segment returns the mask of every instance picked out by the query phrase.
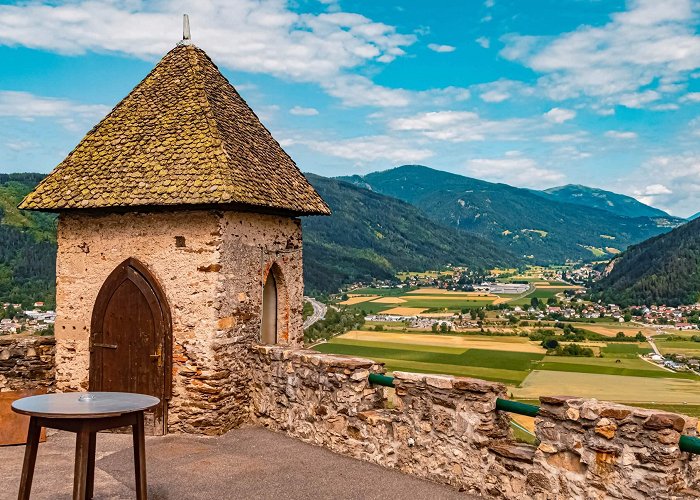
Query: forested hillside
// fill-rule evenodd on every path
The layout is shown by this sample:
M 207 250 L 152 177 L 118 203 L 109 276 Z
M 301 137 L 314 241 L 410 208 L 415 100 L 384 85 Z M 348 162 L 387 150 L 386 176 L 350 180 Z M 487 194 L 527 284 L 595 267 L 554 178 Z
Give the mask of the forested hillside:
M 307 290 L 336 291 L 341 284 L 363 279 L 392 277 L 397 271 L 431 269 L 449 264 L 467 265 L 473 268 L 486 269 L 496 266 L 512 266 L 523 262 L 507 251 L 482 238 L 435 223 L 410 204 L 347 183 L 310 174 L 305 174 L 334 212 L 330 217 L 307 217 L 303 218 L 304 244 L 304 271 Z
M 628 246 L 669 230 L 684 221 L 675 218 L 623 217 L 595 208 L 561 202 L 525 189 L 493 183 L 414 165 L 400 167 L 382 172 L 344 178 L 349 181 L 381 193 L 401 199 L 418 207 L 428 216 L 437 222 L 455 227 L 488 238 L 502 248 L 530 259 L 530 263 L 545 264 L 560 263 L 570 260 L 589 260 L 610 258 Z
M 609 275 L 596 285 L 593 298 L 622 305 L 662 304 L 674 306 L 698 302 L 700 295 L 700 219 L 696 219 L 668 233 L 633 246 L 613 261 L 613 268 Z
M 335 180 L 308 174 L 310 180 L 335 212 L 331 217 L 304 217 L 304 265 L 307 291 L 336 291 L 341 286 L 359 279 L 390 278 L 399 270 L 424 270 L 451 263 L 467 265 L 480 269 L 498 265 L 511 266 L 521 261 L 487 241 L 438 224 L 430 220 L 409 204 Z M 13 174 L 0 176 L 0 239 L 0 301 L 22 302 L 26 305 L 38 300 L 53 304 L 55 279 L 55 215 L 16 210 L 23 196 L 43 177 L 38 174 Z
M 55 231 L 55 215 L 19 211 L 16 207 L 21 200 L 44 176 L 38 174 L 0 174 L 0 302 L 21 303 L 27 307 L 36 301 L 42 301 L 51 306 L 55 301 L 55 258 L 56 254 Z

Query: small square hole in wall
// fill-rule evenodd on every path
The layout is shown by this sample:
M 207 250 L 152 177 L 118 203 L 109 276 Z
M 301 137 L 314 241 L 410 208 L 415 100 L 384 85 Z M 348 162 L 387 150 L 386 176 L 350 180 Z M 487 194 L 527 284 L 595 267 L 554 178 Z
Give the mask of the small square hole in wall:
M 185 247 L 186 245 L 184 236 L 175 236 L 175 246 L 179 248 Z

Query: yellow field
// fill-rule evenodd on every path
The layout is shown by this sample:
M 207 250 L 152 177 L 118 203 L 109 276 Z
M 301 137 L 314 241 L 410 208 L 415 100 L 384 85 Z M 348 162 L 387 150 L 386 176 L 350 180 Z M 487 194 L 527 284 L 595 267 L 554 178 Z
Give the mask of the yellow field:
M 621 323 L 619 324 L 608 324 L 610 325 L 602 324 L 582 324 L 577 326 L 586 330 L 606 336 L 615 337 L 619 331 L 628 336 L 634 336 L 640 331 L 647 335 L 654 332 L 652 329 L 647 328 L 637 325 L 630 326 L 629 323 Z
M 402 307 L 395 307 L 390 309 L 382 311 L 381 314 L 391 315 L 406 316 L 411 316 L 419 314 L 426 310 L 426 308 Z
M 437 301 L 465 299 L 474 300 L 482 300 L 485 302 L 496 300 L 498 297 L 494 295 L 483 294 L 479 295 L 469 295 L 463 294 L 452 293 L 448 294 L 422 295 L 406 295 L 407 298 L 411 300 L 426 300 L 430 301 L 432 300 Z
M 405 293 L 412 298 L 427 298 L 430 296 L 436 296 L 432 298 L 442 298 L 446 295 L 457 298 L 468 297 L 496 297 L 485 292 L 459 292 L 435 288 L 419 288 Z
M 537 399 L 541 396 L 546 395 L 574 394 L 578 396 L 603 400 L 632 403 L 639 402 L 700 404 L 700 385 L 696 380 L 655 378 L 585 373 L 549 371 L 541 371 L 535 370 L 524 380 L 520 387 L 512 389 L 514 396 L 521 399 Z
M 340 336 L 339 338 L 368 341 L 421 345 L 444 346 L 449 347 L 497 350 L 517 352 L 545 353 L 544 349 L 535 343 L 530 342 L 527 338 L 519 337 L 505 337 L 501 338 L 487 337 L 472 338 L 468 337 L 431 334 L 408 334 L 389 332 L 378 332 L 354 330 Z
M 364 302 L 370 301 L 380 296 L 377 295 L 369 295 L 365 296 L 361 295 L 355 295 L 351 296 L 349 295 L 347 300 L 338 303 L 341 305 L 352 305 Z
M 398 297 L 382 297 L 371 301 L 374 303 L 396 304 L 403 303 L 407 301 Z
M 522 427 L 528 430 L 529 432 L 534 434 L 535 430 L 535 418 L 522 415 L 514 414 L 509 414 L 510 419 L 514 421 Z

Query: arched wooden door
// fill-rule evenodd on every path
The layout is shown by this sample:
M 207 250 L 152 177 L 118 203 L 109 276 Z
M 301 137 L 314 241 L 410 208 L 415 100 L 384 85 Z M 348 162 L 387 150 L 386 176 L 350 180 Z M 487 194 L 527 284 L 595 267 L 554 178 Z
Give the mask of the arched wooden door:
M 167 413 L 167 400 L 170 394 L 171 352 L 171 324 L 169 310 L 164 294 L 157 282 L 140 262 L 130 258 L 118 266 L 109 276 L 103 285 L 96 300 L 92 316 L 90 346 L 90 390 L 97 391 L 133 392 L 151 395 L 161 398 L 161 404 L 154 410 L 151 432 L 155 434 L 165 434 Z

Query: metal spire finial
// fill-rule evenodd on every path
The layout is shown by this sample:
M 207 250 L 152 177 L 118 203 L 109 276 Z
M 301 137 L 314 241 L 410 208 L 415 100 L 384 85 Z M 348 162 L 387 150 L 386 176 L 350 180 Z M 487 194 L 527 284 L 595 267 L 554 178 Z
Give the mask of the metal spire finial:
M 187 14 L 183 14 L 183 37 L 182 42 L 183 44 L 187 44 L 191 43 L 191 38 L 190 27 L 189 18 Z

